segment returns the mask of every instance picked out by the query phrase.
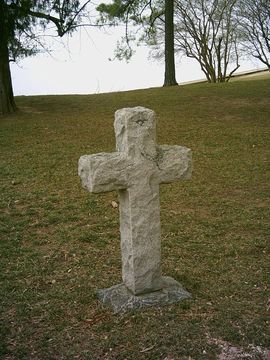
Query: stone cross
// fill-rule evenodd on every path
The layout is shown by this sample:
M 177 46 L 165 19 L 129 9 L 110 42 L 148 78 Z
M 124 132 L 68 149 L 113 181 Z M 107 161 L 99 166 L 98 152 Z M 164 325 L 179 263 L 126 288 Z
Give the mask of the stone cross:
M 83 187 L 94 193 L 107 192 L 117 190 L 119 195 L 120 224 L 122 263 L 122 272 L 123 284 L 119 287 L 125 292 L 126 302 L 130 304 L 130 297 L 134 305 L 137 296 L 149 303 L 149 296 L 144 298 L 142 294 L 151 294 L 165 291 L 172 287 L 182 286 L 173 279 L 161 276 L 160 220 L 159 184 L 173 182 L 178 180 L 190 178 L 192 169 L 191 150 L 185 147 L 164 145 L 159 147 L 156 143 L 156 128 L 155 113 L 151 110 L 141 107 L 127 108 L 116 111 L 114 124 L 117 152 L 82 156 L 79 161 L 79 174 L 81 178 Z M 103 293 L 105 298 L 109 296 L 115 297 L 115 286 L 113 294 Z M 189 293 L 182 293 L 183 297 L 188 297 Z M 110 299 L 110 303 L 114 308 L 114 300 Z M 117 306 L 114 310 L 118 311 Z

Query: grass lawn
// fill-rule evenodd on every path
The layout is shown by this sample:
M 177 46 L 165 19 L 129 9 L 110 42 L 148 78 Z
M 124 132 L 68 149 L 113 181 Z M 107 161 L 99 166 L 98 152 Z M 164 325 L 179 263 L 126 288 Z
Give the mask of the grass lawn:
M 18 97 L 16 100 L 21 112 L 0 119 L 0 182 L 1 186 L 0 199 L 0 358 L 5 360 L 24 359 L 120 359 L 206 360 L 217 359 L 238 359 L 238 351 L 244 351 L 254 359 L 270 359 L 269 322 L 270 295 L 269 291 L 270 179 L 270 78 L 221 84 L 196 84 L 184 86 L 85 96 L 50 96 Z M 77 162 L 81 155 L 114 150 L 113 115 L 118 108 L 138 106 L 150 107 L 158 116 L 158 144 L 177 144 L 192 148 L 194 163 L 193 180 L 161 186 L 162 258 L 163 274 L 176 278 L 193 296 L 193 300 L 161 308 L 151 308 L 115 316 L 96 299 L 96 290 L 121 282 L 121 268 L 118 211 L 111 206 L 111 200 L 117 200 L 117 193 L 94 195 L 82 189 L 77 172 Z

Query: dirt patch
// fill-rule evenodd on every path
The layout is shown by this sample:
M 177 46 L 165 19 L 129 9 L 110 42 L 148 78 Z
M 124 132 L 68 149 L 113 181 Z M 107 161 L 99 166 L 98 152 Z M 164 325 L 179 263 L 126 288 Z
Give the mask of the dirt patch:
M 39 111 L 32 107 L 28 106 L 22 106 L 24 107 L 20 107 L 20 111 L 26 113 L 41 114 L 44 112 Z
M 217 360 L 231 360 L 244 359 L 246 360 L 251 359 L 255 359 L 270 360 L 270 349 L 267 349 L 260 346 L 257 346 L 249 345 L 247 349 L 245 349 L 241 347 L 234 346 L 228 342 L 218 339 L 211 338 L 209 341 L 210 344 L 214 344 L 218 346 L 221 351 L 217 358 Z

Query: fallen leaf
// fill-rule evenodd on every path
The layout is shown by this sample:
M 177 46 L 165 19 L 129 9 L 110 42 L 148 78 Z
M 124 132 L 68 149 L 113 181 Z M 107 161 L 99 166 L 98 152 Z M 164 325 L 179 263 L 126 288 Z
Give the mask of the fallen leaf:
M 115 201 L 111 201 L 111 206 L 114 208 L 118 208 L 118 203 Z

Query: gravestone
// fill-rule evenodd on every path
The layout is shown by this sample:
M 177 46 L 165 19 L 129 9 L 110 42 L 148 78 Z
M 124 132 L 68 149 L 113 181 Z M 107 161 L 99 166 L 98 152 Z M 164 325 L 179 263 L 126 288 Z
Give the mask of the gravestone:
M 141 107 L 127 108 L 116 111 L 114 124 L 117 152 L 82 156 L 79 160 L 79 174 L 81 178 L 83 187 L 89 191 L 95 193 L 117 190 L 119 197 L 120 223 L 123 283 L 107 289 L 99 290 L 98 295 L 103 302 L 113 308 L 114 312 L 118 312 L 149 305 L 160 305 L 176 302 L 191 296 L 178 282 L 171 278 L 162 276 L 161 271 L 160 217 L 159 184 L 168 183 L 190 178 L 192 169 L 191 150 L 185 147 L 164 145 L 160 146 L 156 144 L 156 125 L 155 114 L 152 110 Z

